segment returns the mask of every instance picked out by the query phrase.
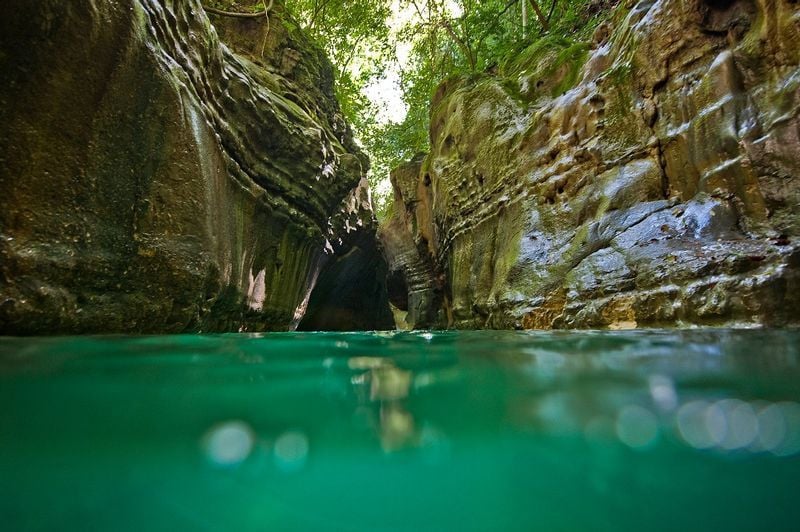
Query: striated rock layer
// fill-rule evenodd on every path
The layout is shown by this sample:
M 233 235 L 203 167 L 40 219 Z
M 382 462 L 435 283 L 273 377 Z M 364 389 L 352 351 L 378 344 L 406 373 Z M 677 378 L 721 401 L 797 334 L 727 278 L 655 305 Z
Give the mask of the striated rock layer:
M 362 179 L 366 162 L 353 142 L 333 96 L 331 68 L 325 57 L 288 23 L 278 3 L 255 35 L 235 42 L 239 55 L 222 44 L 197 0 L 68 0 L 37 2 L 14 0 L 0 4 L 0 213 L 0 333 L 233 331 L 237 330 L 286 330 L 299 324 L 316 278 L 333 248 L 326 242 L 335 235 L 331 217 L 347 208 L 348 197 Z M 236 32 L 226 21 L 225 32 Z
M 394 182 L 397 198 L 393 218 L 382 228 L 390 266 L 410 278 L 421 272 L 427 278 L 413 285 L 442 286 L 443 295 L 417 314 L 435 315 L 437 326 L 516 328 L 627 327 L 677 325 L 783 325 L 800 323 L 800 8 L 790 0 L 647 0 L 619 6 L 609 25 L 601 26 L 587 45 L 547 37 L 499 68 L 498 74 L 451 80 L 441 86 L 432 104 L 431 151 L 410 183 Z
M 418 158 L 393 170 L 390 176 L 394 194 L 391 214 L 378 230 L 378 237 L 382 243 L 389 269 L 387 284 L 389 298 L 395 310 L 397 328 L 428 328 L 436 326 L 439 321 L 438 309 L 442 306 L 444 294 L 443 277 L 438 271 L 429 246 L 433 238 L 433 228 L 430 218 L 426 217 L 431 211 L 429 185 L 419 179 L 423 158 Z

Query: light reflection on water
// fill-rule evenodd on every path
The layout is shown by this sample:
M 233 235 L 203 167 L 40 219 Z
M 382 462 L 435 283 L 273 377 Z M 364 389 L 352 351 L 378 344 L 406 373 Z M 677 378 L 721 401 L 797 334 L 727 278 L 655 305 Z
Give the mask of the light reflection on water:
M 19 528 L 26 528 L 28 513 L 46 500 L 61 509 L 40 522 L 53 524 L 74 519 L 108 520 L 117 529 L 136 529 L 151 523 L 186 525 L 187 514 L 199 515 L 208 528 L 262 529 L 265 522 L 278 529 L 437 530 L 456 527 L 467 530 L 512 529 L 641 529 L 648 512 L 681 504 L 685 512 L 649 529 L 768 528 L 789 530 L 800 515 L 792 495 L 800 469 L 800 332 L 694 330 L 567 333 L 453 332 L 183 336 L 131 338 L 0 339 L 0 400 L 7 410 L 0 419 L 0 466 L 9 473 L 0 483 L 0 510 Z M 143 501 L 130 494 L 154 483 L 160 510 L 142 517 Z M 124 499 L 125 526 L 110 514 L 108 497 Z M 226 502 L 213 512 L 199 501 L 208 496 Z M 298 509 L 302 503 L 315 507 L 313 519 Z

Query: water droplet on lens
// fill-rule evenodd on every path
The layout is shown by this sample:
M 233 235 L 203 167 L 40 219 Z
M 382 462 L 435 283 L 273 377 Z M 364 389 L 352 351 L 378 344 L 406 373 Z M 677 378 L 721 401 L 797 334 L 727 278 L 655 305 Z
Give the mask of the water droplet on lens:
M 733 399 L 724 401 L 720 405 L 725 413 L 727 424 L 727 434 L 720 444 L 725 450 L 733 450 L 745 448 L 752 444 L 758 435 L 758 420 L 754 410 L 751 405 L 740 400 Z
M 204 436 L 203 441 L 207 456 L 213 463 L 223 466 L 235 466 L 244 461 L 251 453 L 255 440 L 255 434 L 249 425 L 243 421 L 235 420 L 221 423 L 214 426 Z
M 280 435 L 275 442 L 274 451 L 276 467 L 286 472 L 295 472 L 301 470 L 305 465 L 309 451 L 309 442 L 307 437 L 304 433 L 297 431 L 289 431 Z
M 420 446 L 422 450 L 422 454 L 424 461 L 432 465 L 441 463 L 449 458 L 450 450 L 450 442 L 446 435 L 440 430 L 432 426 L 428 425 L 421 430 L 420 437 Z
M 780 407 L 776 404 L 772 404 L 762 409 L 757 415 L 759 430 L 758 440 L 759 447 L 766 451 L 773 451 L 779 447 L 785 438 L 786 432 L 786 424 Z
M 436 381 L 435 377 L 430 373 L 422 373 L 414 377 L 413 384 L 415 389 L 419 389 L 427 387 L 435 383 Z
M 617 417 L 616 430 L 617 435 L 621 441 L 630 447 L 635 448 L 642 448 L 651 444 L 656 438 L 658 434 L 658 421 L 655 415 L 646 408 L 636 405 L 629 405 L 622 409 Z
M 775 405 L 779 407 L 785 424 L 785 435 L 780 445 L 772 451 L 777 456 L 785 457 L 800 453 L 800 404 L 792 402 L 782 402 Z
M 677 394 L 672 379 L 661 375 L 652 375 L 649 380 L 649 386 L 651 395 L 654 402 L 661 410 L 668 411 L 674 410 L 677 406 Z
M 681 436 L 688 445 L 697 449 L 706 449 L 714 446 L 714 441 L 708 429 L 706 421 L 706 412 L 710 405 L 705 401 L 692 401 L 681 406 L 676 417 L 678 428 Z
M 719 403 L 716 403 L 706 408 L 704 415 L 704 420 L 708 434 L 714 445 L 720 445 L 726 437 L 728 432 L 728 428 L 725 413 Z

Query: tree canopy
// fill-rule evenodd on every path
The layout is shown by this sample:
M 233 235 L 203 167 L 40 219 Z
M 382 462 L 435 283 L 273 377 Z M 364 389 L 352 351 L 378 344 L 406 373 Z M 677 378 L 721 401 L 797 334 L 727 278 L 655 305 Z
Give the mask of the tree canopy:
M 507 58 L 519 53 L 543 37 L 586 37 L 606 9 L 617 2 L 610 0 L 284 0 L 286 7 L 297 21 L 328 54 L 335 68 L 337 94 L 343 112 L 353 127 L 357 138 L 372 160 L 370 179 L 374 191 L 386 190 L 379 184 L 387 179 L 390 168 L 429 148 L 428 130 L 430 101 L 438 85 L 450 77 L 462 75 L 478 75 L 492 71 Z M 367 97 L 365 89 L 385 76 L 392 71 L 399 77 L 403 101 L 408 110 L 400 122 L 382 120 L 376 103 Z M 226 2 L 238 6 L 245 4 L 250 12 L 264 11 L 264 3 Z M 376 202 L 379 212 L 386 203 L 385 194 L 377 193 Z M 411 51 L 405 58 L 398 57 L 399 46 Z M 212 0 L 210 4 L 227 4 L 219 0 Z

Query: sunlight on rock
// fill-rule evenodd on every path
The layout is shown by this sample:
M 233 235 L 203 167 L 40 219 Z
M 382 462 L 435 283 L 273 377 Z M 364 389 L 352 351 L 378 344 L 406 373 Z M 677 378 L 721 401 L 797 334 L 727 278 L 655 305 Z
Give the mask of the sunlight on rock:
M 288 473 L 300 471 L 304 468 L 307 461 L 310 447 L 308 438 L 304 433 L 297 431 L 287 431 L 280 435 L 275 442 L 274 449 L 274 457 L 276 466 L 281 470 Z
M 636 321 L 617 321 L 608 325 L 609 330 L 631 330 L 636 329 L 638 325 Z
M 235 466 L 247 459 L 253 448 L 255 440 L 255 434 L 249 425 L 242 421 L 234 420 L 221 423 L 212 427 L 203 438 L 203 445 L 209 460 L 218 466 Z

